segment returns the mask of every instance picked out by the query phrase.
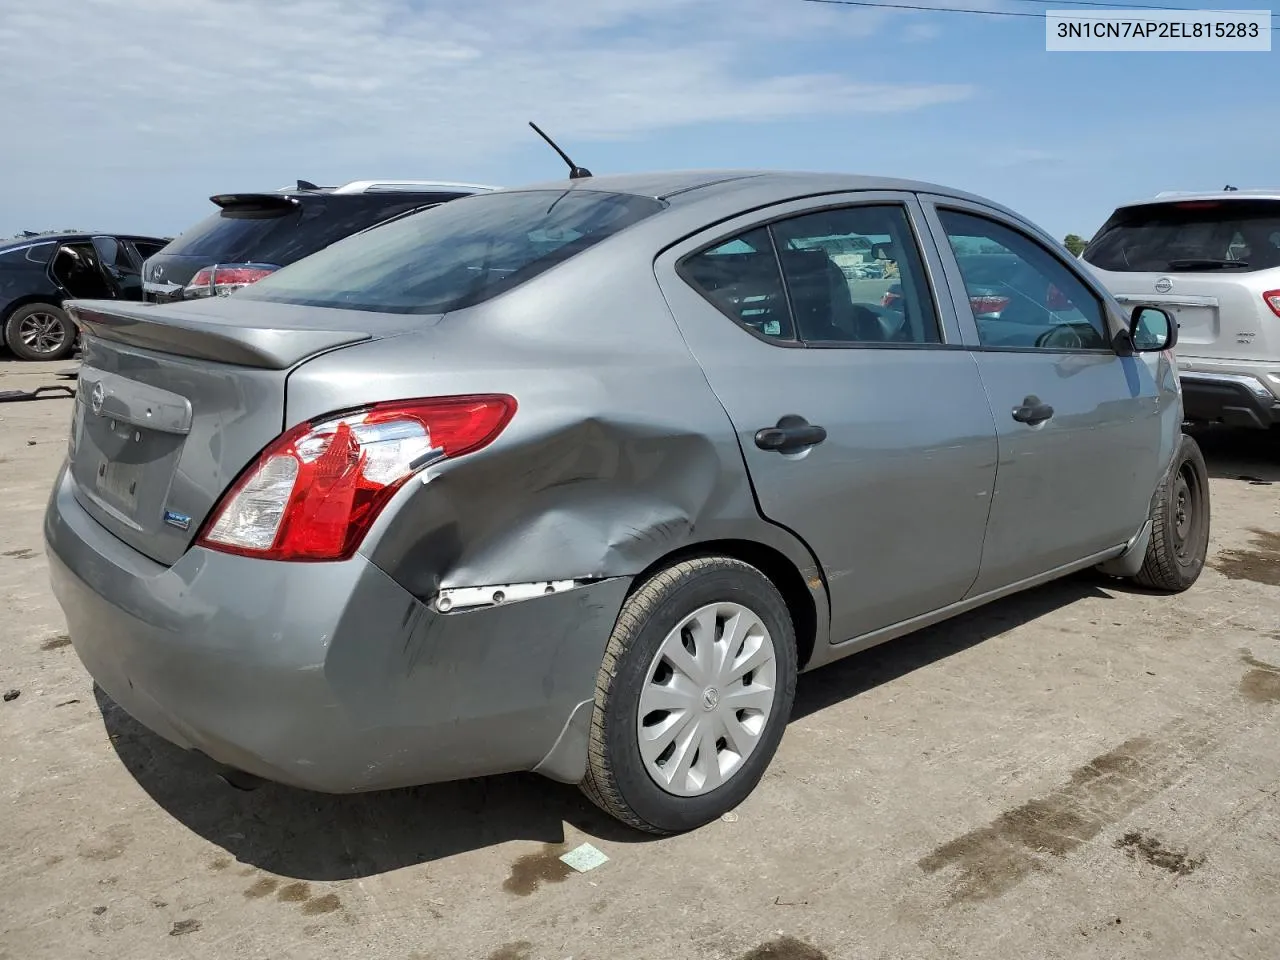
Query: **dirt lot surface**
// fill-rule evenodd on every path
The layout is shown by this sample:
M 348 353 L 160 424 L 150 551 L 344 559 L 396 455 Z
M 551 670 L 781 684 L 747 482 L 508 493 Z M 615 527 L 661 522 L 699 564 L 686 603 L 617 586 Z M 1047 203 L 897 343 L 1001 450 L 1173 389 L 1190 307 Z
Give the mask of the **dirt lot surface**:
M 1277 958 L 1280 948 L 1280 441 L 1249 435 L 1208 436 L 1214 517 L 1211 565 L 1193 591 L 1175 598 L 1153 596 L 1092 576 L 1078 577 L 997 604 L 802 678 L 796 715 L 766 780 L 734 816 L 688 836 L 652 841 L 616 828 L 571 789 L 527 775 L 333 799 L 272 786 L 242 794 L 213 779 L 194 759 L 156 739 L 98 694 L 78 661 L 48 586 L 40 527 L 48 489 L 64 452 L 70 400 L 0 404 L 0 686 L 21 693 L 0 706 L 0 957 L 25 960 L 153 957 L 532 960 L 916 958 Z M 52 382 L 53 366 L 0 361 L 0 390 Z M 586 874 L 570 871 L 557 857 L 588 840 L 610 859 Z

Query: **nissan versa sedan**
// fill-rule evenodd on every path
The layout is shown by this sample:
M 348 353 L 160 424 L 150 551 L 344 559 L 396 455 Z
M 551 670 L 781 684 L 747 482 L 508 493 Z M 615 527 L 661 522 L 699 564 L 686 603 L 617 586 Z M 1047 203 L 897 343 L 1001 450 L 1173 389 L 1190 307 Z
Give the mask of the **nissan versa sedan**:
M 817 174 L 724 172 L 590 177 L 463 198 L 342 241 L 225 298 L 151 307 L 83 300 L 72 307 L 86 346 L 67 457 L 44 522 L 54 586 L 80 659 L 109 696 L 156 733 L 233 771 L 325 792 L 355 792 L 528 769 L 581 787 L 601 808 L 642 831 L 694 829 L 745 800 L 775 753 L 792 709 L 797 674 L 1063 574 L 1092 567 L 1165 592 L 1188 589 L 1203 567 L 1211 518 L 1204 461 L 1184 435 L 1170 315 L 1139 303 L 1129 314 L 1051 238 L 1014 213 L 974 196 L 915 182 Z M 998 315 L 973 312 L 960 249 L 1004 251 L 1011 293 Z M 846 275 L 827 249 L 862 249 L 864 239 L 900 281 L 901 306 L 883 308 L 884 281 Z

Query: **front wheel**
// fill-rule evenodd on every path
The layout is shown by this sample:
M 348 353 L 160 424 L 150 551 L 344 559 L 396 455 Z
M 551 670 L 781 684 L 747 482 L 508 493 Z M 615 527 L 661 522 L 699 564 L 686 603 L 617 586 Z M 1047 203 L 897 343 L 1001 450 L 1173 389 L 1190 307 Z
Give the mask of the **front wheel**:
M 1183 434 L 1177 455 L 1154 500 L 1151 514 L 1152 532 L 1143 566 L 1134 579 L 1140 586 L 1170 592 L 1183 592 L 1196 582 L 1204 566 L 1210 535 L 1210 496 L 1207 470 L 1202 452 L 1194 438 Z
M 586 777 L 580 786 L 590 799 L 617 819 L 646 832 L 664 834 L 694 829 L 739 805 L 756 786 L 777 749 L 793 705 L 797 669 L 794 627 L 786 604 L 773 582 L 751 565 L 729 557 L 705 557 L 680 562 L 650 577 L 626 601 L 611 635 L 597 683 Z
M 60 308 L 52 304 L 36 303 L 21 307 L 11 315 L 5 325 L 5 343 L 19 359 L 31 361 L 51 361 L 62 360 L 71 355 L 75 347 L 76 335 L 75 327 L 66 313 Z

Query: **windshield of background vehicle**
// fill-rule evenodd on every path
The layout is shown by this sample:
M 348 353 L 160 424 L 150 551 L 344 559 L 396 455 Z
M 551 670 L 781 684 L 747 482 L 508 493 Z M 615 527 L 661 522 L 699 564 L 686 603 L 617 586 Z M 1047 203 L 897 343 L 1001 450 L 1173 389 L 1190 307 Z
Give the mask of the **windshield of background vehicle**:
M 1140 205 L 1117 210 L 1082 254 L 1084 260 L 1102 270 L 1124 272 L 1199 272 L 1203 271 L 1246 272 L 1280 267 L 1280 200 L 1187 201 Z
M 504 192 L 467 197 L 385 225 L 340 242 L 232 295 L 242 298 L 305 305 L 393 313 L 442 313 L 473 305 L 511 289 L 665 207 L 653 198 L 578 189 Z

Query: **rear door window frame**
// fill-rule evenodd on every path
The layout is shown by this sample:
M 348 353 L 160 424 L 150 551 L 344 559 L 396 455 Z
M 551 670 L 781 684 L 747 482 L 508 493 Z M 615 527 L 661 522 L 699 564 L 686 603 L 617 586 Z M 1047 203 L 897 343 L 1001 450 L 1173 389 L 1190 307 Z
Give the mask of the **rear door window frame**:
M 761 342 L 786 349 L 903 349 L 907 350 L 938 349 L 966 349 L 963 332 L 953 306 L 943 295 L 947 290 L 946 271 L 919 200 L 914 193 L 893 191 L 858 191 L 849 193 L 830 194 L 785 202 L 747 213 L 709 228 L 710 237 L 680 255 L 673 266 L 677 277 L 735 327 Z M 690 279 L 684 266 L 689 259 L 759 228 L 770 228 L 776 223 L 810 214 L 863 206 L 891 206 L 902 207 L 921 262 L 923 286 L 931 301 L 938 325 L 939 342 L 813 341 L 783 340 L 758 333 L 727 314 Z M 791 309 L 789 289 L 780 262 L 778 268 L 787 300 L 792 332 L 796 330 L 794 313 Z M 777 256 L 776 239 L 773 243 L 775 260 Z

